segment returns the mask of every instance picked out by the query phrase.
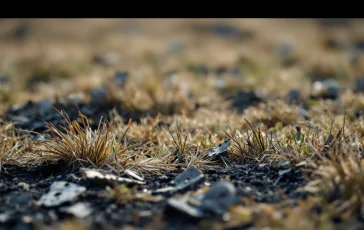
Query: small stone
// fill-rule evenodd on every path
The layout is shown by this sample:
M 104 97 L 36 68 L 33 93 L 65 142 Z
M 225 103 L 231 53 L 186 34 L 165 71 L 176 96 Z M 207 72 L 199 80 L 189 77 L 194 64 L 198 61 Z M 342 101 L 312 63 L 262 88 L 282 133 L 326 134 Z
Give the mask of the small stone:
M 94 57 L 94 62 L 107 66 L 111 66 L 116 65 L 120 58 L 120 57 L 117 53 L 109 52 L 107 53 L 102 55 L 98 55 Z
M 115 74 L 115 75 L 112 81 L 113 81 L 113 82 L 117 87 L 121 87 L 125 86 L 128 76 L 128 72 L 124 72 L 118 71 Z
M 106 98 L 106 94 L 105 89 L 101 88 L 98 88 L 94 89 L 90 92 L 92 100 L 97 101 L 104 101 Z
M 316 98 L 330 99 L 335 100 L 339 98 L 339 96 L 340 90 L 339 85 L 336 80 L 331 79 L 327 79 L 329 80 L 320 81 L 316 81 L 313 85 L 313 96 Z
M 212 25 L 212 28 L 215 34 L 221 37 L 228 37 L 237 36 L 239 34 L 239 30 L 235 27 L 231 25 L 223 23 L 216 23 Z
M 360 77 L 356 79 L 355 82 L 355 90 L 358 92 L 364 92 L 364 77 Z
M 183 51 L 183 49 L 184 49 L 186 45 L 184 41 L 180 40 L 171 40 L 168 44 L 168 52 L 175 53 Z
M 164 182 L 168 180 L 168 177 L 164 175 L 160 176 L 158 176 L 157 179 L 158 180 L 162 182 Z
M 239 68 L 235 67 L 231 70 L 231 74 L 234 76 L 242 76 L 243 74 L 241 70 Z
M 301 99 L 301 93 L 300 91 L 295 89 L 291 89 L 288 93 L 287 98 L 288 96 L 289 103 L 292 104 L 298 103 Z
M 0 86 L 6 84 L 8 84 L 10 82 L 10 78 L 8 76 L 4 75 L 0 75 Z
M 261 99 L 256 95 L 254 91 L 247 92 L 239 91 L 235 97 L 234 98 L 232 103 L 232 107 L 236 109 L 238 113 L 242 113 L 244 110 L 250 106 L 255 104 L 261 102 Z
M 29 184 L 23 182 L 19 182 L 17 185 L 17 187 L 23 189 L 27 191 L 29 190 L 30 186 Z

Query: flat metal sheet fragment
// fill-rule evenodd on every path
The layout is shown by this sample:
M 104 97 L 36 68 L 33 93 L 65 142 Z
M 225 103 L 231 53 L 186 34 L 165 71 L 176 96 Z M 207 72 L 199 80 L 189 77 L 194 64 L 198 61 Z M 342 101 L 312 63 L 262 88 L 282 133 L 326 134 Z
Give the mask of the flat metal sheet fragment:
M 208 151 L 208 155 L 206 156 L 210 157 L 214 157 L 219 155 L 223 153 L 227 150 L 230 145 L 230 139 L 227 140 L 221 143 L 217 146 L 213 148 Z
M 198 196 L 190 197 L 186 196 L 180 197 L 172 197 L 167 200 L 167 205 L 166 212 L 170 214 L 170 211 L 176 211 L 180 214 L 183 214 L 189 217 L 200 219 L 203 218 L 210 218 L 216 216 L 222 216 L 226 214 L 231 206 L 237 204 L 239 201 L 236 195 L 236 190 L 234 186 L 231 182 L 227 181 L 221 181 L 215 185 L 205 193 Z
M 104 172 L 94 169 L 80 168 L 80 171 L 86 179 L 87 179 L 99 182 L 109 182 L 114 181 L 131 183 L 140 184 L 145 184 L 145 182 L 128 178 L 119 177 L 113 174 Z
M 124 172 L 128 175 L 135 178 L 136 179 L 142 181 L 144 181 L 144 179 L 135 173 L 135 172 L 128 169 L 127 168 Z
M 231 182 L 227 181 L 220 181 L 220 182 L 216 184 L 201 197 L 201 208 L 206 211 L 210 211 L 220 215 L 224 215 L 228 210 L 228 208 L 232 205 L 237 204 L 238 200 L 236 196 L 236 191 L 235 187 Z
M 76 217 L 79 218 L 84 218 L 90 215 L 92 212 L 93 211 L 89 203 L 80 202 L 68 207 L 64 207 L 60 209 L 61 211 L 66 213 L 71 214 Z
M 279 176 L 281 176 L 292 171 L 290 170 L 293 168 L 289 168 L 287 169 L 279 170 L 278 172 Z
M 196 185 L 204 181 L 205 179 L 205 177 L 203 173 L 198 169 L 194 166 L 192 166 L 188 168 L 174 179 L 172 182 L 172 183 L 176 188 L 178 190 L 183 190 L 189 187 L 195 186 Z
M 168 204 L 167 208 L 172 208 L 173 211 L 177 211 L 187 215 L 188 216 L 195 218 L 202 218 L 204 217 L 204 213 L 203 212 L 200 208 L 193 206 L 188 203 L 188 199 L 190 198 L 184 197 L 182 198 L 172 198 L 168 199 L 167 204 Z
M 53 207 L 58 206 L 64 203 L 73 201 L 76 198 L 81 194 L 86 191 L 86 188 L 82 186 L 72 183 L 64 181 L 57 181 L 52 184 L 48 193 L 44 194 L 41 198 L 37 203 L 40 205 L 48 207 Z
M 176 191 L 176 188 L 174 187 L 168 186 L 170 187 L 160 188 L 150 192 L 152 193 L 150 194 L 158 194 L 172 192 Z

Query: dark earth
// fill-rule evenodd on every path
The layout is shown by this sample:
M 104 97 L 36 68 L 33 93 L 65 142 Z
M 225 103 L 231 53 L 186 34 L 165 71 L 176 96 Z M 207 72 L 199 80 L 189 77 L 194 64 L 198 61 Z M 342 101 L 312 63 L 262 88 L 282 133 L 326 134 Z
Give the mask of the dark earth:
M 94 184 L 83 178 L 80 172 L 65 172 L 55 165 L 47 165 L 27 170 L 23 168 L 7 167 L 7 171 L 0 174 L 0 183 L 1 201 L 0 211 L 1 215 L 8 215 L 8 218 L 1 218 L 2 223 L 0 229 L 34 229 L 34 222 L 41 222 L 48 225 L 67 219 L 72 216 L 59 211 L 61 207 L 67 206 L 67 204 L 52 208 L 45 208 L 36 204 L 42 195 L 48 191 L 51 184 L 56 181 L 65 181 L 75 183 L 86 187 L 87 191 L 78 197 L 77 201 L 90 203 L 94 211 L 89 217 L 92 222 L 92 229 L 101 229 L 106 226 L 120 227 L 124 225 L 130 225 L 138 227 L 145 227 L 158 217 L 170 224 L 175 229 L 183 229 L 194 226 L 194 222 L 186 215 L 169 213 L 165 216 L 166 203 L 167 199 L 177 193 L 161 193 L 164 199 L 158 202 L 134 202 L 123 205 L 116 205 L 114 201 L 105 199 L 100 195 L 105 186 Z M 297 188 L 306 184 L 298 168 L 289 168 L 289 173 L 284 173 L 286 167 L 280 166 L 266 165 L 262 166 L 249 164 L 242 165 L 233 165 L 228 168 L 222 167 L 211 169 L 204 171 L 206 181 L 212 186 L 220 180 L 228 179 L 235 185 L 238 197 L 246 197 L 260 202 L 273 203 L 287 199 L 287 197 L 297 199 L 305 199 L 305 194 L 296 192 Z M 162 176 L 156 176 L 146 180 L 146 185 L 139 185 L 138 190 L 146 189 L 151 190 L 168 187 L 170 181 L 184 170 L 177 170 Z M 152 214 L 145 217 L 135 218 L 139 212 L 151 210 Z M 197 190 L 199 186 L 193 186 L 187 190 Z M 178 193 L 182 194 L 188 191 L 184 190 Z M 250 226 L 240 226 L 244 229 Z

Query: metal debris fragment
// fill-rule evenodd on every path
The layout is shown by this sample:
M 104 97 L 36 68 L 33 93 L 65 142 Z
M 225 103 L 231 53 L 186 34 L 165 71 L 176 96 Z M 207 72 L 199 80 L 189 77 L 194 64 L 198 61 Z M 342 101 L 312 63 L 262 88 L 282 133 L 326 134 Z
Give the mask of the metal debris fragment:
M 86 188 L 82 186 L 72 183 L 64 181 L 57 181 L 52 184 L 48 193 L 44 194 L 38 202 L 37 201 L 38 205 L 42 205 L 47 207 L 51 207 L 58 206 L 66 202 L 69 202 L 73 200 L 81 194 L 86 191 Z
M 135 173 L 135 172 L 128 169 L 127 168 L 124 172 L 128 175 L 135 178 L 136 179 L 142 181 L 144 181 L 144 179 Z
M 289 169 L 279 170 L 278 172 L 279 176 L 281 176 L 292 171 L 290 170 L 293 168 L 287 168 Z
M 86 179 L 92 180 L 96 182 L 100 182 L 102 183 L 115 181 L 122 182 L 132 183 L 141 184 L 145 184 L 145 182 L 128 178 L 119 177 L 113 174 L 104 172 L 100 170 L 83 168 L 80 168 L 80 171 Z
M 208 211 L 214 213 L 218 215 L 223 215 L 227 212 L 229 207 L 235 204 L 239 201 L 236 197 L 236 190 L 234 186 L 231 182 L 227 181 L 221 181 L 214 186 L 201 197 L 201 208 L 206 211 Z
M 167 210 L 173 210 L 185 214 L 190 217 L 201 219 L 202 218 L 210 218 L 217 215 L 221 216 L 225 215 L 228 211 L 229 207 L 239 202 L 236 196 L 236 190 L 234 186 L 231 182 L 227 181 L 221 181 L 213 186 L 210 190 L 203 194 L 192 198 L 186 197 L 173 197 L 167 200 Z
M 71 214 L 78 218 L 84 218 L 88 216 L 93 212 L 92 208 L 91 208 L 89 203 L 80 202 L 68 207 L 64 207 L 60 209 L 61 211 L 66 213 Z
M 224 158 L 223 157 L 223 153 L 226 153 L 226 151 L 230 145 L 230 139 L 227 140 L 221 143 L 217 146 L 209 150 L 208 153 L 207 157 L 209 158 L 220 157 L 220 158 L 224 163 L 227 168 L 228 166 Z
M 156 194 L 164 193 L 173 192 L 177 189 L 174 187 L 168 186 L 170 187 L 168 187 L 157 189 L 153 191 L 151 191 L 151 194 L 155 195 Z
M 4 213 L 0 213 L 0 223 L 5 223 L 10 220 L 13 214 L 13 212 L 8 211 Z
M 227 140 L 221 143 L 217 146 L 213 148 L 208 151 L 208 155 L 206 156 L 211 157 L 218 156 L 223 153 L 226 152 L 226 151 L 230 145 L 230 139 Z
M 176 188 L 178 190 L 183 190 L 189 187 L 195 186 L 205 180 L 205 177 L 203 173 L 198 169 L 194 166 L 190 166 L 192 167 L 187 168 L 184 172 L 177 176 L 172 182 L 172 183 Z

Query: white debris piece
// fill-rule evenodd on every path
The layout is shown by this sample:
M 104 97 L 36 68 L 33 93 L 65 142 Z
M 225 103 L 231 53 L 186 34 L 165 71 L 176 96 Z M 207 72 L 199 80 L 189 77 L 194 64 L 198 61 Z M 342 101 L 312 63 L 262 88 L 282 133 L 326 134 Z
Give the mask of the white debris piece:
M 230 145 L 230 139 L 227 140 L 222 143 L 221 143 L 217 146 L 213 148 L 208 151 L 208 157 L 214 157 L 219 155 L 227 150 Z
M 81 168 L 80 171 L 84 176 L 87 179 L 99 181 L 103 182 L 114 181 L 124 182 L 140 184 L 145 184 L 145 182 L 127 178 L 119 177 L 110 173 L 102 172 L 98 170 L 93 169 Z
M 92 212 L 93 211 L 89 203 L 80 202 L 68 207 L 64 207 L 60 209 L 62 211 L 66 213 L 72 214 L 73 215 L 78 218 L 84 218 L 90 215 Z
M 72 183 L 64 181 L 57 181 L 52 184 L 48 193 L 44 194 L 38 202 L 38 205 L 42 205 L 47 207 L 51 207 L 58 206 L 66 202 L 69 202 L 73 200 L 81 194 L 86 191 L 86 188 L 82 186 Z
M 143 181 L 144 181 L 144 179 L 135 173 L 135 172 L 128 169 L 127 168 L 124 172 L 130 176 L 133 177 L 138 180 Z

